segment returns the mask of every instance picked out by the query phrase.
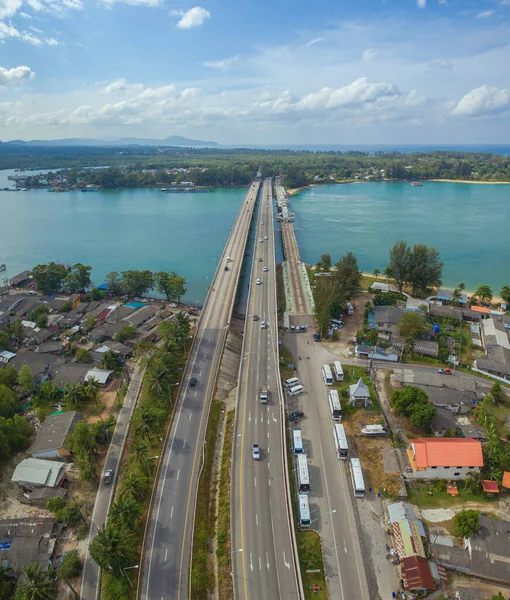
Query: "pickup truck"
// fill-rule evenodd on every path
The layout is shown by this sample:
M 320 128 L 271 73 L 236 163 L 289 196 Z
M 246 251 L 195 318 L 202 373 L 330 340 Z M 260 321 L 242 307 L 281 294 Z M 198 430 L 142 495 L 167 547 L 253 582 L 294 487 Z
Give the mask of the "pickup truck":
M 260 388 L 259 397 L 261 405 L 262 404 L 266 404 L 268 403 L 269 391 L 267 386 L 264 386 Z

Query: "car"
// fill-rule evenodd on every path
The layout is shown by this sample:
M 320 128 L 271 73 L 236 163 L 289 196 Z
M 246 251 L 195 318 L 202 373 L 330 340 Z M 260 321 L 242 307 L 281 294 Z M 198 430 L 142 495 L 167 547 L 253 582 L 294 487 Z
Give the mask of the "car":
M 256 280 L 256 285 L 260 285 L 261 283 L 261 281 L 258 277 Z
M 256 321 L 258 321 L 259 320 L 259 316 L 256 314 L 253 315 L 253 320 Z
M 252 458 L 255 460 L 260 460 L 261 456 L 261 453 L 260 449 L 259 444 L 255 443 L 252 446 Z
M 265 238 L 263 239 L 268 240 L 268 236 L 267 235 L 263 237 Z
M 265 321 L 263 319 L 261 322 L 261 329 L 265 329 L 266 325 Z
M 319 342 L 321 338 L 320 333 L 314 333 L 313 336 L 314 341 Z
M 113 469 L 107 469 L 105 472 L 103 480 L 106 485 L 110 485 L 112 483 L 113 479 Z
M 191 387 L 195 387 L 197 385 L 198 381 L 196 377 L 192 377 L 189 384 Z
M 263 238 L 261 236 L 259 239 L 260 244 L 261 243 L 263 242 Z
M 227 271 L 229 271 L 229 267 L 227 266 L 225 266 L 224 270 Z
M 264 225 L 264 221 L 263 222 L 262 220 L 261 225 Z
M 262 262 L 263 260 L 263 258 L 259 258 L 258 261 L 258 262 Z
M 301 325 L 300 329 L 302 333 L 303 332 L 306 332 L 306 327 L 305 325 Z
M 292 422 L 295 421 L 302 419 L 304 417 L 304 413 L 301 411 L 297 411 L 290 413 L 288 416 L 288 420 Z
M 438 370 L 439 373 L 444 374 L 453 375 L 453 373 L 452 369 L 448 368 L 442 368 Z
M 268 272 L 268 267 L 266 266 L 264 266 L 263 269 L 264 272 Z

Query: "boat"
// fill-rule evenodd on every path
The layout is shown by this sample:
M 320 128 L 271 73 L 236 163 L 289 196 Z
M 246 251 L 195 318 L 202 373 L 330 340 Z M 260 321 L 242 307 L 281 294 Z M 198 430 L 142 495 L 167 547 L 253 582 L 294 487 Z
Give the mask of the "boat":
M 1 264 L 0 265 L 0 271 L 5 271 L 6 269 L 6 265 L 7 264 L 3 263 Z
M 413 187 L 421 187 L 424 185 L 420 182 L 412 182 L 410 185 Z

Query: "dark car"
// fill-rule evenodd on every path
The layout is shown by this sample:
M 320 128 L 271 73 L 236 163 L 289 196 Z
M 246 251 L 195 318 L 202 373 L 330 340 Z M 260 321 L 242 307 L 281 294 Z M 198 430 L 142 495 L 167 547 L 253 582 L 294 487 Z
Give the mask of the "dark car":
M 320 333 L 314 333 L 313 336 L 314 341 L 319 342 L 321 338 Z
M 293 422 L 301 419 L 304 417 L 304 413 L 300 411 L 296 411 L 294 412 L 289 414 L 288 417 L 289 421 Z
M 225 266 L 224 270 L 227 271 L 229 271 L 229 267 L 227 266 Z
M 189 384 L 191 387 L 195 387 L 197 384 L 198 383 L 197 378 L 193 377 L 192 377 Z
M 113 471 L 112 469 L 108 469 L 105 471 L 104 478 L 104 483 L 108 485 L 112 483 L 113 479 Z
M 260 320 L 259 319 L 258 315 L 254 314 L 253 316 L 253 320 L 256 321 Z

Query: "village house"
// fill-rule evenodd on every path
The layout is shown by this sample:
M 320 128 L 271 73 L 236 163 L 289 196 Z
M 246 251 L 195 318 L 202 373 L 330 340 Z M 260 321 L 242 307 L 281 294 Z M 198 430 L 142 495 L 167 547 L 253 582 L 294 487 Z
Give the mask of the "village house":
M 85 364 L 73 362 L 67 362 L 69 363 L 62 364 L 55 372 L 52 378 L 54 384 L 62 391 L 67 383 L 76 383 L 83 384 L 85 376 L 90 369 L 90 364 Z
M 64 363 L 64 359 L 52 354 L 40 354 L 29 350 L 22 352 L 18 352 L 15 357 L 10 360 L 8 364 L 11 364 L 19 371 L 23 365 L 28 365 L 33 373 L 35 382 L 38 383 L 51 376 L 54 371 L 61 365 Z
M 73 411 L 47 417 L 37 434 L 36 438 L 29 451 L 32 458 L 53 460 L 54 459 L 70 459 L 71 453 L 63 447 L 67 436 L 74 430 L 76 423 L 83 419 L 83 415 L 79 412 Z
M 416 438 L 411 441 L 407 453 L 412 472 L 406 474 L 408 478 L 432 480 L 436 479 L 457 480 L 466 479 L 470 473 L 479 473 L 484 464 L 481 445 L 480 441 L 474 439 L 452 438 Z
M 437 300 L 443 303 L 450 304 L 453 300 L 453 290 L 441 288 L 431 297 L 429 297 L 429 300 Z M 465 292 L 461 292 L 459 298 L 455 299 L 455 302 L 462 305 L 467 305 L 468 301 L 468 294 Z
M 46 487 L 55 488 L 60 486 L 65 476 L 65 463 L 61 462 L 31 458 L 28 458 L 21 461 L 17 466 L 10 481 L 18 483 L 20 487 Z
M 9 279 L 10 287 L 13 288 L 21 288 L 26 287 L 32 282 L 31 275 L 31 270 L 25 270 L 20 273 L 14 276 Z
M 355 356 L 361 358 L 370 359 L 379 361 L 392 362 L 398 362 L 399 358 L 398 354 L 395 353 L 392 348 L 387 348 L 387 349 L 377 346 L 355 345 Z
M 360 405 L 368 408 L 371 406 L 370 397 L 370 390 L 364 382 L 362 378 L 360 377 L 357 383 L 349 386 L 349 404 L 355 406 Z
M 404 312 L 403 310 L 394 306 L 378 306 L 369 314 L 368 321 L 369 328 L 376 328 L 378 333 L 378 339 L 385 341 L 390 341 L 393 336 L 397 336 L 399 333 L 399 324 Z
M 151 306 L 144 306 L 136 311 L 132 314 L 127 316 L 122 319 L 125 323 L 139 327 L 149 320 L 156 314 L 156 310 Z

